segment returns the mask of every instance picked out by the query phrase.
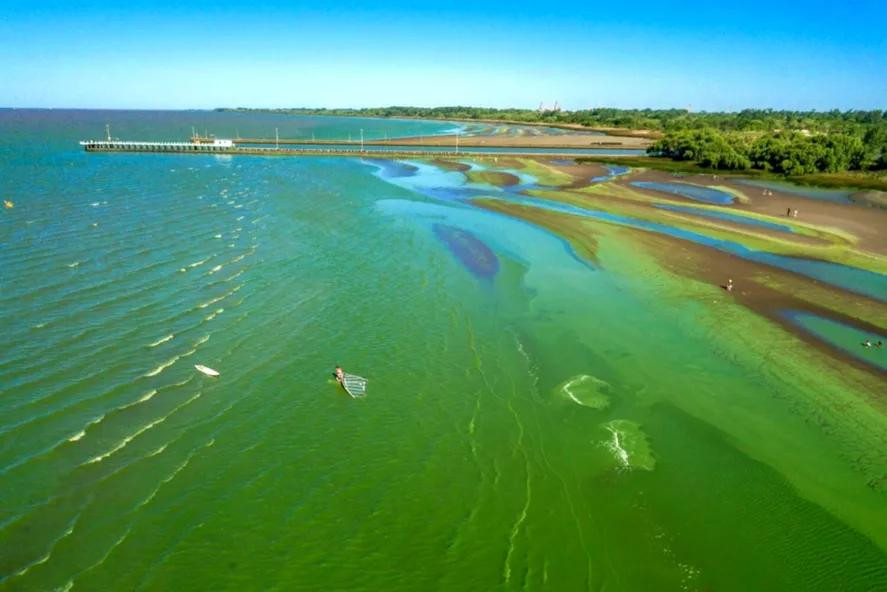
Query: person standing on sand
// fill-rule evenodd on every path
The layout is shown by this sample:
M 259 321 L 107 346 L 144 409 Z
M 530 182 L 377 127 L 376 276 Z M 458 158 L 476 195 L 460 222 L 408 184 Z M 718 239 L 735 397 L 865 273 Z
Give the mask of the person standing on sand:
M 787 208 L 786 216 L 789 217 L 790 217 L 792 212 L 791 208 Z
M 728 292 L 732 292 L 733 290 L 733 282 L 732 278 L 729 278 L 725 287 L 725 288 Z

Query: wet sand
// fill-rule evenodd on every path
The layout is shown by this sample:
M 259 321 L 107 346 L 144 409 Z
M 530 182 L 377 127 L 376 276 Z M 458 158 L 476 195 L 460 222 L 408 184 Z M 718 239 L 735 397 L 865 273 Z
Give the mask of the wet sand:
M 617 232 L 630 236 L 630 240 L 655 258 L 663 268 L 672 273 L 712 286 L 711 297 L 725 305 L 735 302 L 776 323 L 792 334 L 819 350 L 828 354 L 838 368 L 848 364 L 873 376 L 884 379 L 887 373 L 854 357 L 843 350 L 819 339 L 790 322 L 783 313 L 788 310 L 806 312 L 836 320 L 876 334 L 885 330 L 876 320 L 887 320 L 887 305 L 872 299 L 820 284 L 816 288 L 829 293 L 833 300 L 842 302 L 841 309 L 798 296 L 817 282 L 808 278 L 751 261 L 684 240 L 628 227 L 612 227 Z M 494 200 L 480 199 L 474 203 L 486 209 L 526 220 L 549 230 L 569 240 L 580 256 L 598 265 L 596 228 L 607 224 L 577 216 Z M 853 314 L 854 308 L 868 312 L 865 319 Z M 733 280 L 733 290 L 727 291 L 726 286 L 729 279 Z M 788 289 L 775 289 L 771 284 L 780 284 Z M 887 406 L 887 398 L 882 402 Z
M 707 175 L 675 176 L 665 172 L 641 169 L 610 180 L 606 184 L 634 194 L 637 199 L 631 200 L 616 194 L 580 192 L 593 185 L 590 178 L 604 176 L 607 171 L 603 165 L 592 163 L 577 164 L 539 159 L 533 161 L 572 181 L 561 183 L 558 190 L 546 192 L 544 198 L 584 207 L 608 210 L 634 216 L 646 212 L 667 224 L 670 218 L 685 225 L 687 221 L 711 232 L 719 228 L 726 228 L 758 238 L 794 244 L 803 252 L 805 246 L 815 249 L 832 246 L 869 253 L 878 260 L 887 255 L 887 211 L 858 205 L 837 203 L 775 191 L 767 191 L 739 183 L 736 178 Z M 579 255 L 594 264 L 598 263 L 596 232 L 603 228 L 629 236 L 632 242 L 655 258 L 664 270 L 712 286 L 712 294 L 716 301 L 735 302 L 770 320 L 818 350 L 827 353 L 838 369 L 849 365 L 883 380 L 887 373 L 798 327 L 785 315 L 786 311 L 804 312 L 835 320 L 873 334 L 883 333 L 887 325 L 887 303 L 823 283 L 808 277 L 745 259 L 741 257 L 678 238 L 634 228 L 609 225 L 605 222 L 531 206 L 481 198 L 474 203 L 486 209 L 530 221 L 567 239 Z M 654 202 L 678 202 L 712 211 L 760 214 L 787 225 L 808 224 L 835 231 L 829 235 L 811 236 L 760 227 L 750 227 L 741 223 L 654 208 Z M 717 206 L 630 185 L 631 181 L 679 182 L 729 190 L 742 198 L 733 204 Z M 506 165 L 516 169 L 527 162 L 516 159 Z M 798 210 L 798 218 L 785 216 L 787 209 Z M 729 278 L 733 280 L 733 290 L 725 289 Z
M 615 182 L 648 195 L 662 197 L 660 193 L 629 186 L 630 181 L 677 182 L 716 187 L 725 187 L 749 197 L 750 203 L 737 203 L 724 207 L 730 210 L 747 211 L 792 221 L 804 222 L 819 226 L 834 228 L 859 238 L 858 248 L 875 254 L 884 255 L 887 251 L 887 210 L 865 206 L 843 204 L 809 198 L 773 190 L 764 195 L 764 190 L 737 182 L 737 177 L 717 175 L 691 175 L 678 177 L 666 172 L 651 170 L 644 170 Z M 670 195 L 668 199 L 681 199 L 689 204 L 699 202 Z M 798 211 L 797 217 L 786 216 L 787 210 Z
M 364 143 L 368 145 L 411 145 L 456 147 L 457 145 L 465 147 L 576 148 L 599 148 L 644 149 L 652 143 L 648 138 L 583 134 L 562 134 L 564 135 L 482 136 L 468 136 L 442 135 L 400 138 L 388 140 L 380 140 Z

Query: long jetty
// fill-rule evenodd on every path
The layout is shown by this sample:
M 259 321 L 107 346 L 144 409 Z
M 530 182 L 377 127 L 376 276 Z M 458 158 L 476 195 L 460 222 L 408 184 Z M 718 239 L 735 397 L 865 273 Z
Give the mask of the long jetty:
M 102 141 L 84 141 L 80 143 L 87 152 L 132 152 L 233 155 L 322 156 L 370 156 L 384 158 L 443 156 L 466 156 L 465 152 L 454 151 L 406 150 L 369 150 L 358 148 L 331 147 L 327 148 L 290 148 L 268 147 L 220 146 L 210 144 L 179 142 Z M 472 156 L 501 156 L 515 153 L 502 152 L 498 153 L 485 152 L 483 153 L 471 153 Z M 538 156 L 545 156 L 554 153 L 538 154 Z M 519 153 L 521 155 L 533 156 L 533 154 Z
M 469 150 L 450 149 L 423 150 L 421 146 L 414 149 L 401 146 L 388 148 L 383 146 L 376 147 L 331 145 L 324 147 L 239 146 L 232 139 L 219 142 L 168 142 L 146 141 L 125 141 L 113 140 L 89 140 L 80 142 L 85 151 L 113 153 L 118 152 L 237 155 L 284 156 L 339 156 L 385 158 L 470 157 L 474 158 L 495 157 L 538 157 L 571 158 L 585 154 L 576 150 L 560 152 L 556 149 L 517 151 L 506 149 L 498 150 L 494 147 L 487 147 L 482 153 Z
M 517 138 L 513 141 L 490 143 L 483 137 L 461 136 L 462 137 L 439 135 L 441 136 L 425 136 L 404 138 L 363 140 L 363 145 L 380 147 L 395 146 L 428 146 L 462 148 L 534 148 Z M 344 144 L 359 146 L 361 142 L 352 140 L 298 139 L 268 138 L 239 138 L 231 139 L 235 145 L 307 145 L 325 146 L 330 145 L 340 146 Z M 586 144 L 547 144 L 544 149 L 630 149 L 635 148 L 619 141 L 589 139 Z M 588 136 L 593 138 L 598 136 Z

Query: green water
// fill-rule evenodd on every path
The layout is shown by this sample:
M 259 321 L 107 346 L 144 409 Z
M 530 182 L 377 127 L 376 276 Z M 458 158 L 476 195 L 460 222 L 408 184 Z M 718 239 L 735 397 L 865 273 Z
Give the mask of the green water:
M 1 112 L 3 197 L 16 203 L 0 215 L 0 315 L 4 320 L 0 387 L 0 590 L 872 590 L 887 587 L 887 424 L 877 399 L 883 379 L 841 367 L 781 329 L 729 303 L 723 293 L 668 275 L 614 226 L 590 222 L 600 245 L 596 264 L 581 260 L 562 239 L 535 226 L 466 205 L 464 177 L 425 165 L 390 174 L 357 159 L 235 158 L 187 155 L 83 154 L 74 142 L 101 120 L 116 117 L 115 127 L 151 127 L 158 137 L 186 125 L 189 114 L 110 114 Z M 490 247 L 500 262 L 494 278 L 479 277 L 434 233 L 435 223 L 459 229 Z M 368 397 L 354 401 L 329 377 L 334 365 L 369 378 Z M 231 126 L 250 126 L 249 115 L 221 114 Z M 194 371 L 194 363 L 220 371 L 215 380 Z M 341 122 L 330 121 L 327 135 L 342 134 Z M 446 130 L 429 123 L 426 134 Z

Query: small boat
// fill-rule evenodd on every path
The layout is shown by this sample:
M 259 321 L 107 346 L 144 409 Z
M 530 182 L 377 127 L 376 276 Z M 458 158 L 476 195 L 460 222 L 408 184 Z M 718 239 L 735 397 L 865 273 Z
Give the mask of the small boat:
M 198 371 L 208 376 L 215 377 L 219 376 L 220 374 L 219 372 L 211 368 L 207 367 L 203 365 L 198 364 L 194 366 Z
M 367 379 L 356 375 L 346 373 L 339 382 L 352 398 L 364 397 L 366 394 Z

